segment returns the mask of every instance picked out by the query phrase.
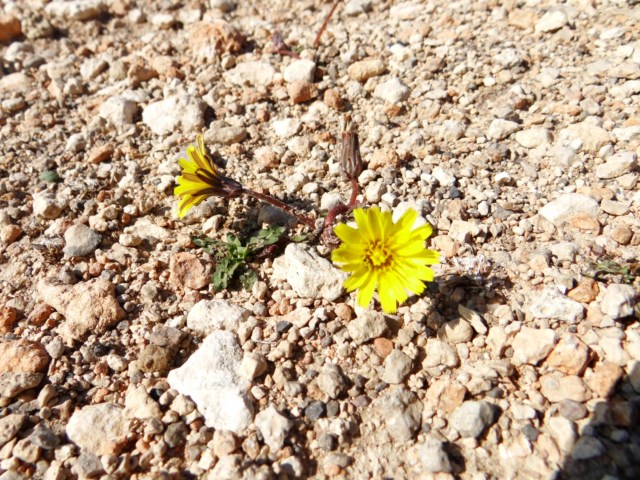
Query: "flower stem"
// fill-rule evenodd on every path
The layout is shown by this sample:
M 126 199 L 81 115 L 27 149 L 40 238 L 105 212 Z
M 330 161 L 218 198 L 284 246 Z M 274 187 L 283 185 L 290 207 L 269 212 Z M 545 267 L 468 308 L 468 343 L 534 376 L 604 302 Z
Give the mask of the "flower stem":
M 328 24 L 328 23 L 337 7 L 341 0 L 336 0 L 333 5 L 323 23 L 314 41 L 314 47 L 316 48 L 318 47 L 320 43 L 320 39 Z
M 287 213 L 296 218 L 299 223 L 302 223 L 313 229 L 315 228 L 315 220 L 309 216 L 297 213 L 294 208 L 270 195 L 261 193 L 247 188 L 243 188 L 243 192 L 249 196 L 270 204 L 275 207 L 286 212 Z

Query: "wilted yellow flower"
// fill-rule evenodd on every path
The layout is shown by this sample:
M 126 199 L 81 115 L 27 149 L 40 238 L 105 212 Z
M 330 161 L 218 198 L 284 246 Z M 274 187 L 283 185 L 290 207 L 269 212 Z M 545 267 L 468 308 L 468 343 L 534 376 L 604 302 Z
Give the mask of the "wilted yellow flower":
M 197 148 L 193 145 L 189 145 L 186 151 L 188 159 L 180 158 L 178 163 L 182 169 L 182 173 L 177 180 L 178 185 L 174 188 L 174 195 L 180 197 L 178 208 L 178 218 L 183 218 L 192 207 L 197 205 L 210 196 L 217 196 L 231 198 L 240 196 L 244 192 L 241 184 L 230 178 L 220 175 L 205 147 L 202 135 L 197 135 Z
M 358 289 L 357 301 L 359 305 L 365 307 L 369 304 L 374 292 L 377 288 L 383 310 L 387 313 L 396 313 L 397 303 L 403 303 L 408 297 L 407 290 L 416 294 L 422 293 L 425 288 L 425 282 L 434 280 L 434 271 L 426 266 L 439 263 L 440 254 L 436 251 L 425 249 L 425 240 L 432 234 L 432 227 L 428 224 L 412 229 L 419 213 L 409 208 L 397 222 L 393 223 L 391 212 L 382 212 L 376 207 L 365 209 L 355 209 L 354 213 L 357 229 L 342 223 L 334 228 L 335 233 L 343 242 L 332 254 L 332 260 L 338 264 L 342 270 L 351 273 L 343 285 L 350 292 Z

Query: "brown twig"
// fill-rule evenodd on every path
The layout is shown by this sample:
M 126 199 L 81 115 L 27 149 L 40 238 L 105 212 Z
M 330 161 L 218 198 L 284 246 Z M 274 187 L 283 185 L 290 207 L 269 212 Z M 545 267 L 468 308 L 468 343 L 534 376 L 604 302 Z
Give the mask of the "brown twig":
M 293 57 L 294 58 L 298 59 L 301 57 L 291 49 L 284 40 L 281 33 L 277 30 L 271 35 L 271 39 L 273 46 L 272 52 Z
M 327 26 L 329 21 L 341 0 L 336 0 L 333 5 L 323 23 L 314 41 L 314 47 L 316 48 L 318 47 L 320 43 L 320 39 L 323 33 Z

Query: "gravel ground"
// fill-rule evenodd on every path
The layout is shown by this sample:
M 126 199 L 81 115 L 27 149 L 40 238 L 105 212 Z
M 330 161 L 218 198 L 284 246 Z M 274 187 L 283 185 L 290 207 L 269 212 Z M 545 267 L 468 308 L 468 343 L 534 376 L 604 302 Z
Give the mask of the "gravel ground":
M 500 479 L 640 479 L 640 332 L 637 302 L 639 288 L 640 4 L 631 0 L 381 2 L 352 0 L 340 3 L 316 49 L 313 42 L 332 3 L 307 0 L 159 0 L 0 0 L 0 479 L 132 478 L 279 479 L 289 478 Z M 366 169 L 360 174 L 361 204 L 396 210 L 415 208 L 435 227 L 429 247 L 443 253 L 436 280 L 420 298 L 413 297 L 392 316 L 361 308 L 340 288 L 344 275 L 329 262 L 329 248 L 311 241 L 288 241 L 253 263 L 259 278 L 249 291 L 236 283 L 217 293 L 209 281 L 217 259 L 194 244 L 195 235 L 224 240 L 228 232 L 243 236 L 269 224 L 290 224 L 292 219 L 252 199 L 208 199 L 179 221 L 172 192 L 181 154 L 201 131 L 223 173 L 319 217 L 351 192 L 339 171 L 340 121 L 346 111 L 355 121 Z

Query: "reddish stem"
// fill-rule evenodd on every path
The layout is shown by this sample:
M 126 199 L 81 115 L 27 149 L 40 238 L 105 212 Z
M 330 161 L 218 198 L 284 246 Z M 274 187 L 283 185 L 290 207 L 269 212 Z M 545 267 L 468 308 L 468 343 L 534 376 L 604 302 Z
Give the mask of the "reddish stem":
M 320 39 L 323 33 L 327 26 L 329 21 L 341 0 L 336 0 L 329 12 L 322 25 L 314 41 L 314 47 L 316 48 L 318 47 L 320 43 Z
M 265 194 L 246 188 L 244 188 L 242 192 L 252 197 L 270 204 L 279 209 L 284 211 L 297 219 L 297 221 L 304 224 L 313 229 L 315 228 L 315 223 L 314 219 L 308 216 L 297 213 L 294 208 L 272 196 Z

